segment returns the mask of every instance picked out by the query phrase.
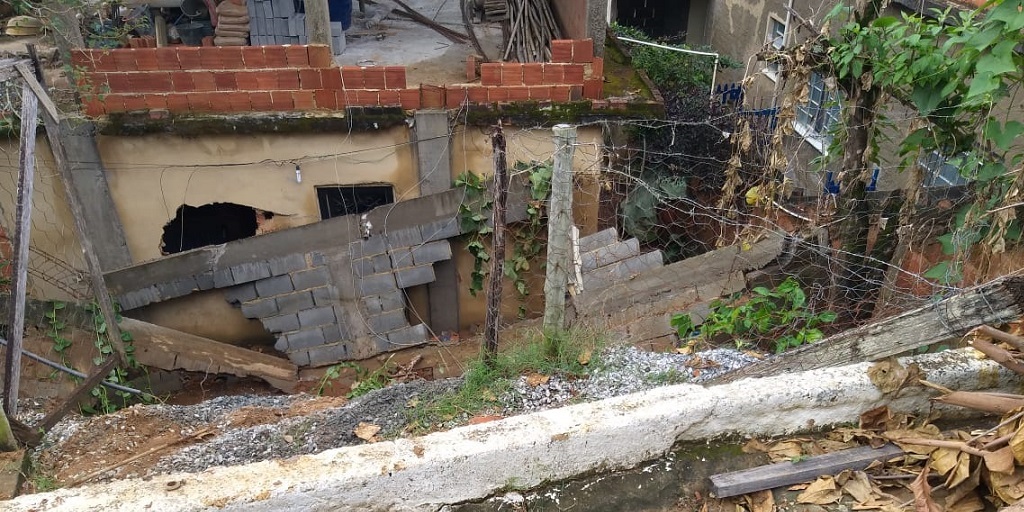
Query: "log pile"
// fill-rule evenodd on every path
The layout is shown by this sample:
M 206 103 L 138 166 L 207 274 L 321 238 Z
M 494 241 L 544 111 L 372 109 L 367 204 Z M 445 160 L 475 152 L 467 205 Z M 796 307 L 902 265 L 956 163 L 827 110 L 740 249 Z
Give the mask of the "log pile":
M 214 45 L 219 46 L 244 46 L 248 44 L 250 25 L 250 19 L 246 5 L 245 0 L 225 0 L 216 7 L 218 21 L 215 31 Z
M 550 41 L 554 39 L 562 39 L 561 32 L 550 6 L 549 0 L 507 0 L 507 16 L 503 26 L 505 50 L 503 56 L 503 60 L 515 60 L 519 62 L 540 62 L 549 61 L 551 57 Z

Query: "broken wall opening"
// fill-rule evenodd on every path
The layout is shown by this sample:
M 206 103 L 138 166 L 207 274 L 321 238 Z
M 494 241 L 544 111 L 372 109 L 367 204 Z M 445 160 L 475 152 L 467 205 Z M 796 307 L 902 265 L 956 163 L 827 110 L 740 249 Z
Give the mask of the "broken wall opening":
M 340 216 L 365 213 L 377 207 L 394 202 L 394 188 L 390 185 L 360 185 L 358 186 L 324 186 L 316 187 L 317 198 L 322 220 Z
M 667 37 L 678 36 L 686 33 L 689 19 L 690 1 L 664 0 L 617 0 L 617 22 L 623 25 L 639 29 L 651 37 Z
M 175 217 L 164 226 L 163 235 L 161 239 L 161 251 L 164 256 L 206 246 L 222 244 L 256 235 L 258 226 L 257 218 L 272 219 L 275 214 L 248 206 L 231 203 L 212 203 L 196 207 L 185 204 L 177 208 Z

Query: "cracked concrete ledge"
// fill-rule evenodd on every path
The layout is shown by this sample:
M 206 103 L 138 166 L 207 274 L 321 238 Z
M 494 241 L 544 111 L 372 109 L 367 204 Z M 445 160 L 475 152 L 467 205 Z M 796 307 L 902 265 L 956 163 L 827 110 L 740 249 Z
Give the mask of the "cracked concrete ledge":
M 663 455 L 677 442 L 708 439 L 726 435 L 777 435 L 855 421 L 863 411 L 884 404 L 901 411 L 922 413 L 936 407 L 951 416 L 966 414 L 964 410 L 931 404 L 929 391 L 917 387 L 906 389 L 892 401 L 871 384 L 866 374 L 869 363 L 757 379 L 750 379 L 708 388 L 695 385 L 677 385 L 600 401 L 550 410 L 413 438 L 331 450 L 323 453 L 233 467 L 212 468 L 197 474 L 164 475 L 147 480 L 124 480 L 20 497 L 0 507 L 12 511 L 72 510 L 77 511 L 207 510 L 400 511 L 437 511 L 446 505 L 478 500 L 510 488 L 529 488 L 594 472 L 628 468 Z M 997 389 L 1019 391 L 1020 380 L 990 361 L 977 359 L 971 351 L 959 350 L 904 359 L 919 363 L 929 381 L 957 390 Z M 177 490 L 167 490 L 169 482 L 184 482 Z

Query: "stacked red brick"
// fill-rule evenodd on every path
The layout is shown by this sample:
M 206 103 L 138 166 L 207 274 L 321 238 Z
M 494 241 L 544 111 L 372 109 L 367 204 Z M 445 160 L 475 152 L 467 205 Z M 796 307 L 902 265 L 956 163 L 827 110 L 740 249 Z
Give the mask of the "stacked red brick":
M 407 87 L 405 66 L 334 67 L 330 47 L 324 46 L 184 47 L 74 50 L 72 60 L 77 76 L 85 113 L 91 116 L 148 110 L 208 113 L 220 112 L 337 110 L 352 106 L 393 106 L 411 110 L 421 108 L 456 108 L 466 103 L 485 103 L 527 101 L 559 102 L 602 98 L 602 59 L 594 58 L 592 41 L 552 41 L 556 62 L 521 64 L 515 63 L 483 64 L 481 85 L 431 86 Z
M 111 113 L 151 110 L 166 110 L 173 113 L 190 112 L 229 112 L 337 109 L 347 106 L 401 106 L 405 108 L 418 108 L 411 98 L 419 95 L 418 89 L 406 89 L 405 67 L 332 68 L 331 49 L 325 46 L 264 46 L 260 47 L 192 47 L 102 50 L 76 50 L 72 56 L 75 69 L 86 70 L 80 76 L 79 85 L 86 114 L 93 116 Z M 381 78 L 369 81 L 363 80 L 364 75 Z M 353 83 L 345 84 L 346 76 Z
M 452 86 L 447 87 L 446 105 L 450 108 L 456 108 L 465 103 L 488 103 L 526 101 L 530 100 L 559 102 L 578 101 L 582 99 L 599 100 L 603 97 L 603 59 L 594 56 L 592 39 L 579 40 L 552 40 L 552 63 L 484 63 L 480 65 L 480 85 Z

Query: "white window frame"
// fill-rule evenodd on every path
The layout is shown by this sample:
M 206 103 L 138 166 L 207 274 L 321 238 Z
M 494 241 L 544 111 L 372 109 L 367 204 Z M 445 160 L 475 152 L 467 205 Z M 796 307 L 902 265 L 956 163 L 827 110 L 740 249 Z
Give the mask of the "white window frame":
M 776 51 L 781 50 L 785 47 L 786 41 L 788 34 L 788 27 L 786 21 L 774 15 L 769 14 L 766 27 L 765 40 L 765 47 Z M 771 81 L 778 81 L 780 64 L 777 60 L 769 60 L 762 71 Z M 781 27 L 781 33 L 778 32 Z
M 793 122 L 794 130 L 821 153 L 826 154 L 832 138 L 829 132 L 834 125 L 840 121 L 841 105 L 837 92 L 829 88 L 823 75 L 812 71 L 809 78 L 807 102 L 797 107 L 796 117 Z

